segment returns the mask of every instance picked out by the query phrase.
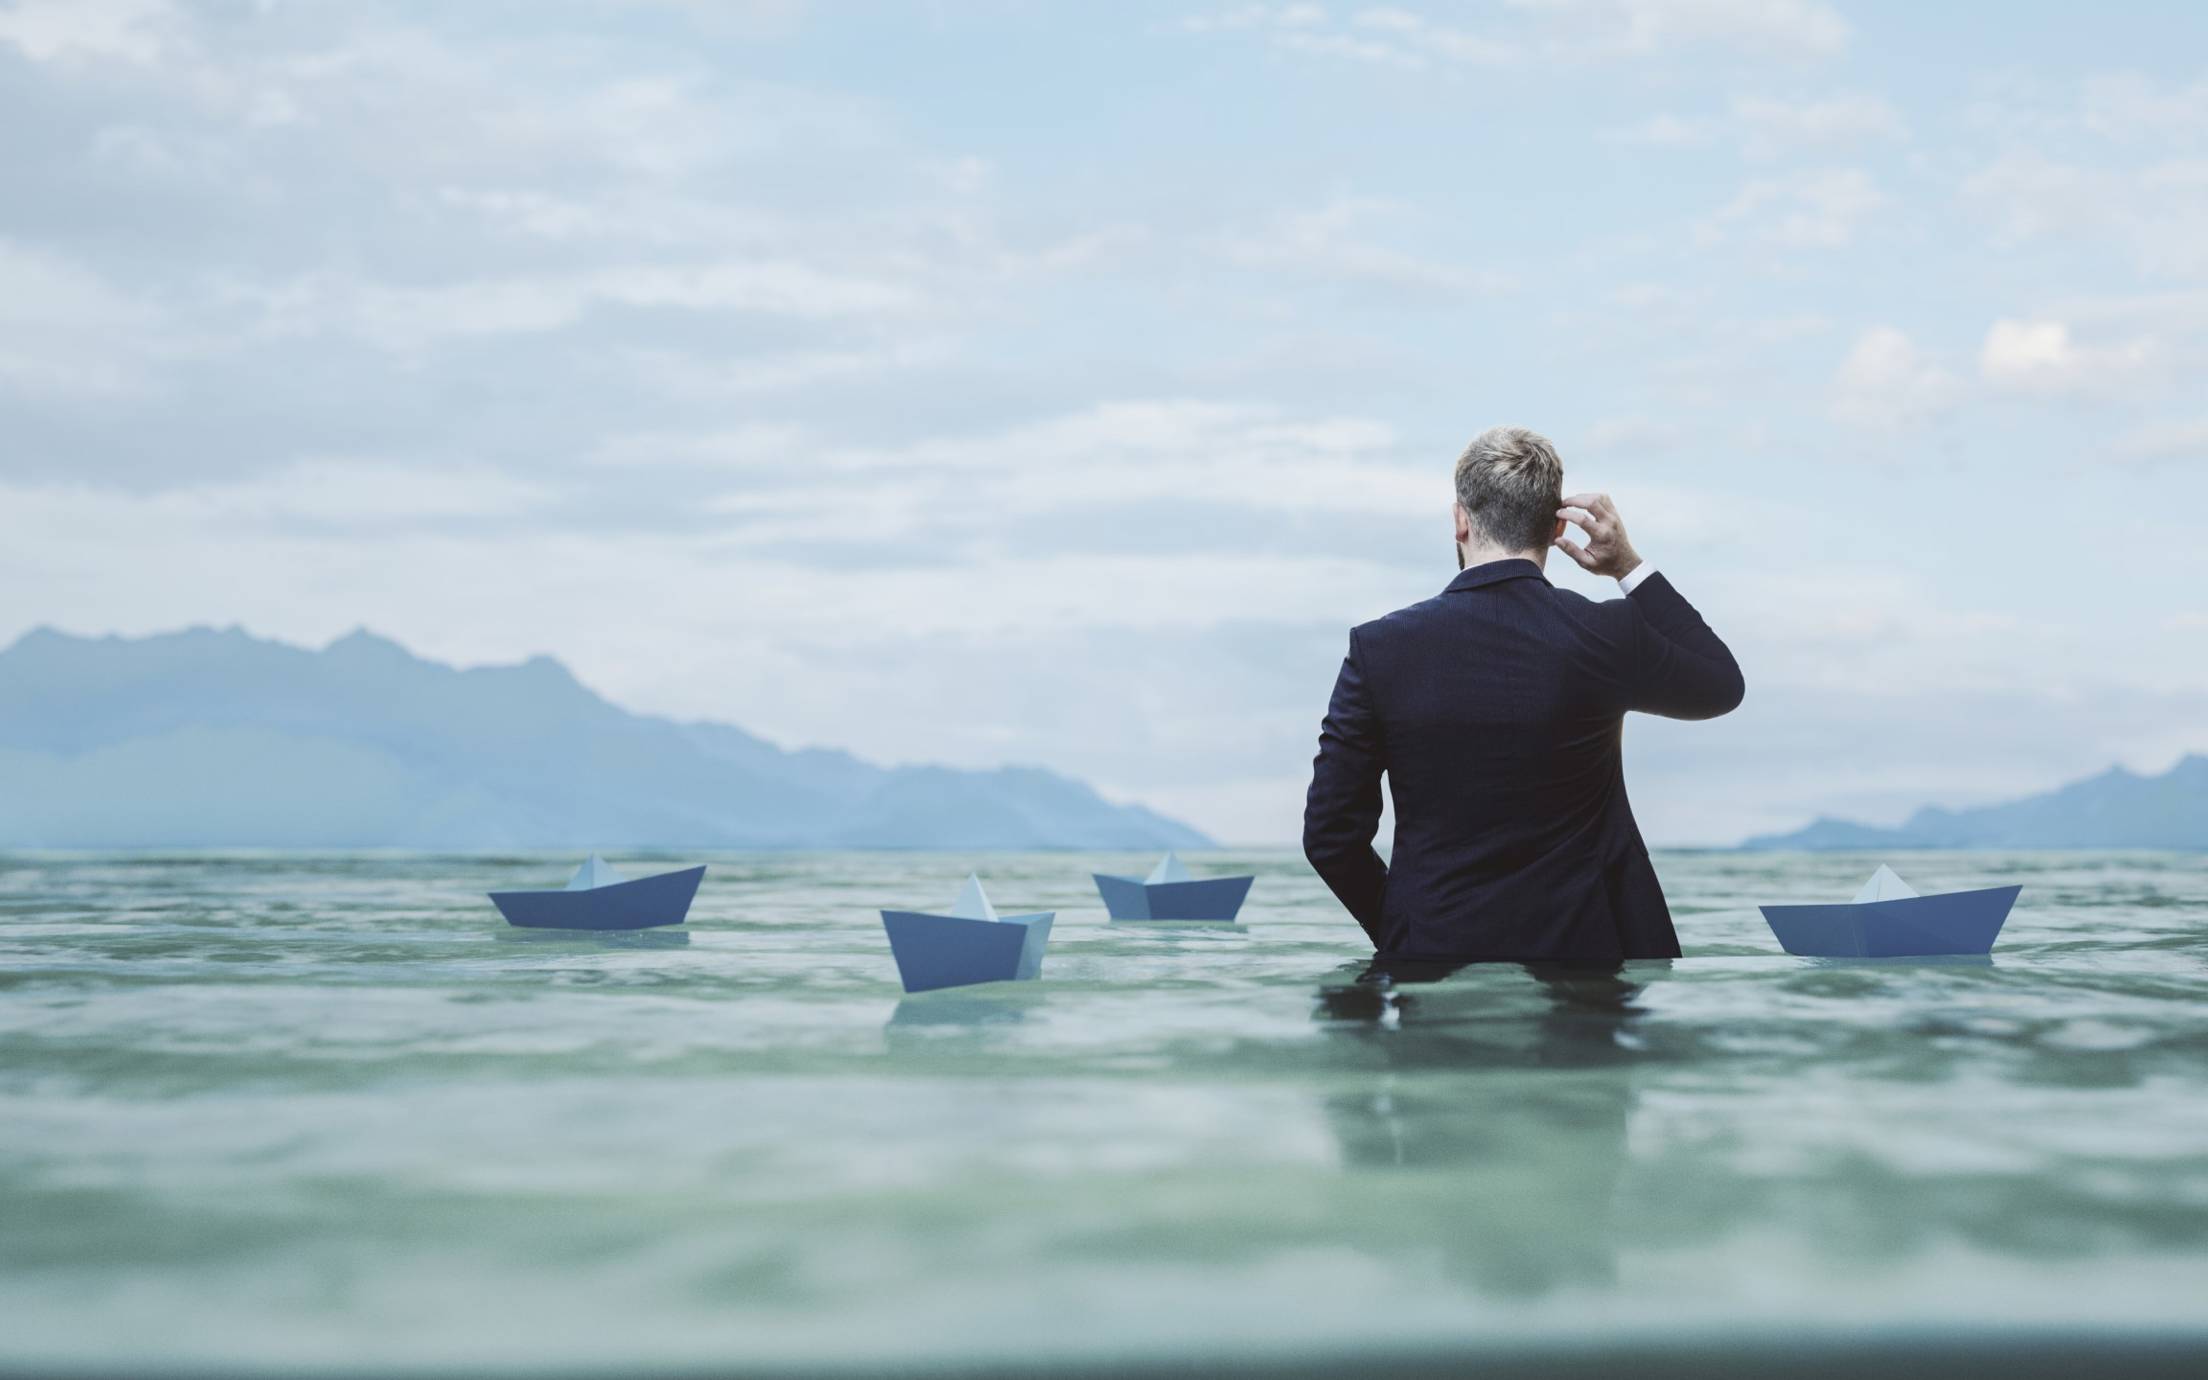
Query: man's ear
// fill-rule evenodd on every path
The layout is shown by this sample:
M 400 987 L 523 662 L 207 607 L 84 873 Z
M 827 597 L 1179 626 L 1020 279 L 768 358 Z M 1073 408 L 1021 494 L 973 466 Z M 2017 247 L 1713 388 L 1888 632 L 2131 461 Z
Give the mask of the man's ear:
M 1461 503 L 1453 504 L 1454 532 L 1456 541 L 1461 544 L 1469 541 L 1471 536 L 1469 514 Z
M 1555 524 L 1555 529 L 1552 535 L 1552 542 L 1565 536 L 1569 524 L 1566 519 L 1559 517 Z

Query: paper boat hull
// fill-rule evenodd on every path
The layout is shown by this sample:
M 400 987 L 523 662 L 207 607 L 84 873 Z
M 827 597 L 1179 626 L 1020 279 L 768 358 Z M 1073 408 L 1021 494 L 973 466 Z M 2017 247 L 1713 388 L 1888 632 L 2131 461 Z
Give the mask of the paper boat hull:
M 881 915 L 904 990 L 909 993 L 990 982 L 1038 979 L 1054 913 L 1002 916 L 997 921 L 886 909 Z
M 1868 958 L 1988 954 L 2022 889 L 2015 886 L 1860 903 L 1766 906 L 1759 908 L 1786 952 L 1799 956 Z
M 632 930 L 683 923 L 707 867 L 702 866 L 588 889 L 493 892 L 489 895 L 507 922 L 518 927 L 581 930 Z
M 1254 881 L 1254 876 L 1211 878 L 1165 883 L 1147 883 L 1138 879 L 1100 874 L 1091 874 L 1112 920 L 1138 921 L 1233 921 Z

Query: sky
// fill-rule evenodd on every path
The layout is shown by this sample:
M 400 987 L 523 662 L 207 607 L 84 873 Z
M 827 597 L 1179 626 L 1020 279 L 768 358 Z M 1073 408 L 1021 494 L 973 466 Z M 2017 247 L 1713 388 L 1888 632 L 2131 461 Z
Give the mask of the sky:
M 1492 0 L 1478 4 L 562 3 L 445 4 L 0 0 L 0 645 L 33 627 L 137 635 L 207 623 L 315 646 L 364 625 L 456 665 L 554 655 L 620 705 L 899 762 L 1044 764 L 1246 844 L 1294 840 L 1317 729 L 1351 627 L 1447 584 L 1451 463 L 1474 433 L 1512 422 L 1556 440 L 1572 487 L 1611 493 L 1636 543 L 1736 649 L 1750 689 L 1742 710 L 1713 724 L 1629 723 L 1628 782 L 1651 843 L 1718 845 L 1827 814 L 1891 823 L 1916 806 L 2006 799 L 2122 763 L 2151 772 L 2208 743 L 2208 6 L 1693 0 Z M 1557 558 L 1550 578 L 1598 598 L 1615 591 Z

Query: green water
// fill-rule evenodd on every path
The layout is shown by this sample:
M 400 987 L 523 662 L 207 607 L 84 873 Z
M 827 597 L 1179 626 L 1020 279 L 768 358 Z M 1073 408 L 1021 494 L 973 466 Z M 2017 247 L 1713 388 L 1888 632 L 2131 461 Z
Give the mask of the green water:
M 1783 956 L 1753 904 L 1849 897 L 1870 860 L 1697 853 L 1657 859 L 1689 957 L 1606 976 L 1473 968 L 1434 983 L 1359 984 L 1359 935 L 1299 860 L 1284 854 L 1191 859 L 1198 868 L 1261 874 L 1237 928 L 1109 925 L 1087 874 L 1146 869 L 1137 857 L 859 855 L 712 858 L 686 930 L 581 938 L 508 929 L 481 893 L 563 881 L 569 860 L 262 856 L 0 859 L 0 1367 L 594 1368 L 847 1366 L 1500 1354 L 1513 1348 L 1889 1335 L 2208 1334 L 2208 858 L 2148 855 L 1934 855 L 1900 860 L 1920 890 L 2021 881 L 2026 889 L 1991 962 L 1826 963 Z M 1042 982 L 900 997 L 875 908 L 944 903 L 977 860 L 1001 907 L 1059 911 Z

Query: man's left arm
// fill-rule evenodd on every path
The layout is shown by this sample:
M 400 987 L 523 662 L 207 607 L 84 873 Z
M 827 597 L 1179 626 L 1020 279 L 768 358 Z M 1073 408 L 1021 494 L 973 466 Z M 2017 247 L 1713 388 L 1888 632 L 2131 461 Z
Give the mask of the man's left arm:
M 1377 950 L 1381 945 L 1383 900 L 1388 868 L 1372 846 L 1382 811 L 1381 783 L 1385 762 L 1379 726 L 1364 675 L 1354 630 L 1322 728 L 1306 805 L 1303 842 L 1308 861 L 1366 932 Z

